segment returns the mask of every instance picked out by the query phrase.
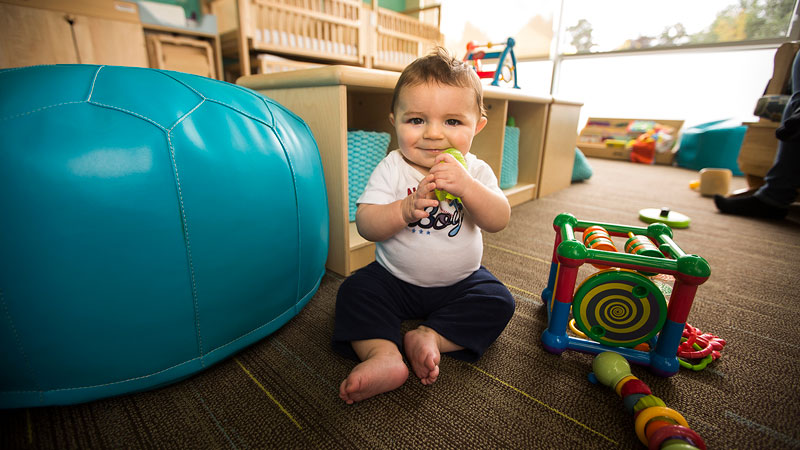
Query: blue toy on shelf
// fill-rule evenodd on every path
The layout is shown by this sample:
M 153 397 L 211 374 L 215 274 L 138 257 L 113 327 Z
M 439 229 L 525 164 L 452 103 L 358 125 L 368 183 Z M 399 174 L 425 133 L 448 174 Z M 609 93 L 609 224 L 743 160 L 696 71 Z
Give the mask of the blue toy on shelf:
M 0 235 L 0 409 L 74 403 L 158 387 L 192 375 L 274 332 L 299 312 L 317 290 L 324 273 L 328 247 L 328 212 L 322 166 L 316 143 L 306 123 L 280 105 L 243 87 L 182 73 L 142 68 L 83 65 L 56 65 L 0 70 L 0 214 L 3 220 Z

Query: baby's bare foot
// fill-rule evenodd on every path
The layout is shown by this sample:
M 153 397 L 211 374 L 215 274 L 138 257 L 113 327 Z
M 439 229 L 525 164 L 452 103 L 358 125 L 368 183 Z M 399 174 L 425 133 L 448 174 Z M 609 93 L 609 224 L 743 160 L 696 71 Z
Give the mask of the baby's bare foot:
M 354 367 L 346 379 L 341 383 L 339 396 L 349 405 L 376 395 L 393 390 L 403 385 L 408 377 L 408 370 L 399 353 L 395 355 L 377 355 L 363 361 Z
M 404 337 L 404 344 L 406 355 L 416 376 L 421 380 L 422 384 L 429 385 L 433 383 L 437 380 L 439 373 L 440 351 L 437 339 L 439 336 L 436 332 L 429 328 L 421 326 L 406 333 Z

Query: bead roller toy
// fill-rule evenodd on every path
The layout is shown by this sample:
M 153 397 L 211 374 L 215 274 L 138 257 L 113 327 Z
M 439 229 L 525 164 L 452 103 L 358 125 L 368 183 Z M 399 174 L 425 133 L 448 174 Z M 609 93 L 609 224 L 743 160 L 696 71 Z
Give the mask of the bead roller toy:
M 472 65 L 480 79 L 492 79 L 491 86 L 499 86 L 499 81 L 503 81 L 509 83 L 513 83 L 514 88 L 519 89 L 517 81 L 517 62 L 514 52 L 515 40 L 509 37 L 505 42 L 497 43 L 478 44 L 471 41 L 467 44 L 467 53 L 463 59 Z M 488 61 L 496 62 L 496 67 L 494 71 L 483 70 L 482 64 Z M 503 47 L 503 51 L 490 51 L 494 47 Z M 485 47 L 488 51 L 480 50 Z
M 541 338 L 546 351 L 559 355 L 567 349 L 596 354 L 612 350 L 634 363 L 646 366 L 660 376 L 673 376 L 681 367 L 678 351 L 697 288 L 710 277 L 710 267 L 706 260 L 696 255 L 687 254 L 673 241 L 670 227 L 662 223 L 652 223 L 647 228 L 578 220 L 569 213 L 561 213 L 554 219 L 555 242 L 548 284 L 541 294 L 548 311 L 548 326 Z M 648 277 L 655 274 L 672 275 L 675 279 L 669 304 L 659 288 Z M 605 269 L 591 275 L 575 288 L 579 268 L 586 263 Z M 575 324 L 585 337 L 570 336 L 566 333 L 571 313 Z M 626 237 L 625 253 L 617 251 L 611 236 Z M 576 239 L 575 233 L 583 231 L 583 241 Z

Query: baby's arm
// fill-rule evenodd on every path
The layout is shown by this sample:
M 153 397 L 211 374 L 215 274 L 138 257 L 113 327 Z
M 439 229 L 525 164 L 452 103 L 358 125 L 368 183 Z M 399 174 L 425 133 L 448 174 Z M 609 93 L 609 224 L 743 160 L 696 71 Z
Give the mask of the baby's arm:
M 430 172 L 434 175 L 435 187 L 449 192 L 460 197 L 464 205 L 480 228 L 488 232 L 498 232 L 506 227 L 510 218 L 510 206 L 505 196 L 490 189 L 471 176 L 467 170 L 450 155 L 443 154 L 438 156 L 435 163 Z
M 356 213 L 356 223 L 359 234 L 369 241 L 378 242 L 388 239 L 403 229 L 409 224 L 430 215 L 425 211 L 425 207 L 434 207 L 438 205 L 438 201 L 429 197 L 435 186 L 433 182 L 433 175 L 427 175 L 419 184 L 415 192 L 400 200 L 387 204 L 359 204 Z

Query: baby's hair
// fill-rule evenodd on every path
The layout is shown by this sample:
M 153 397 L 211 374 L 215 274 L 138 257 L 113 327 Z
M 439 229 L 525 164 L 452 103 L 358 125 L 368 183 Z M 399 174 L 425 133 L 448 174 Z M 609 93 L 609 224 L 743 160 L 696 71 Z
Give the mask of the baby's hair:
M 405 68 L 401 74 L 394 89 L 391 105 L 391 111 L 394 112 L 398 96 L 402 88 L 432 82 L 443 85 L 466 88 L 470 88 L 474 91 L 478 108 L 479 116 L 487 116 L 483 100 L 482 85 L 478 76 L 470 65 L 453 57 L 444 47 L 437 46 L 431 53 L 414 61 Z

